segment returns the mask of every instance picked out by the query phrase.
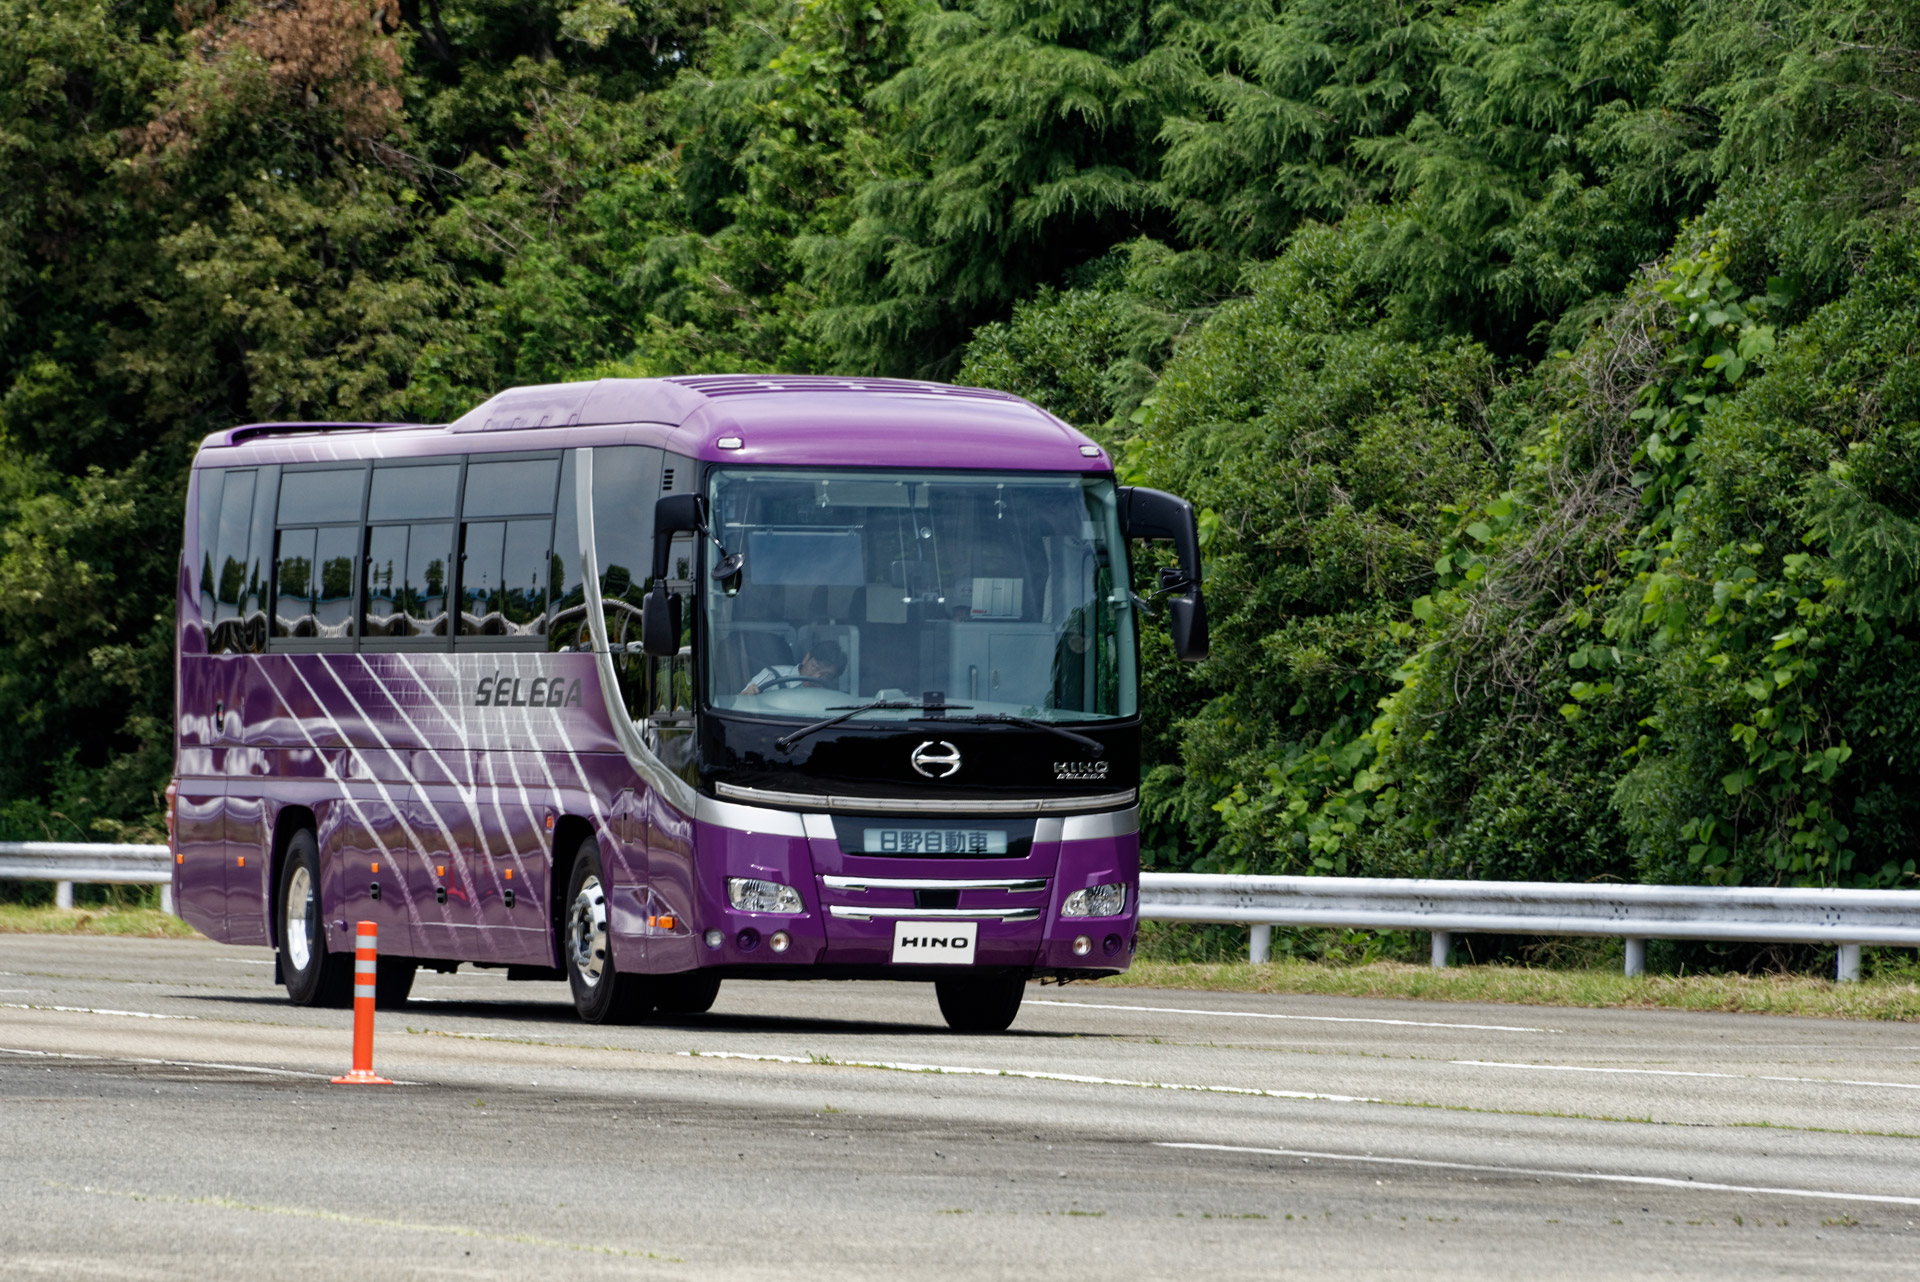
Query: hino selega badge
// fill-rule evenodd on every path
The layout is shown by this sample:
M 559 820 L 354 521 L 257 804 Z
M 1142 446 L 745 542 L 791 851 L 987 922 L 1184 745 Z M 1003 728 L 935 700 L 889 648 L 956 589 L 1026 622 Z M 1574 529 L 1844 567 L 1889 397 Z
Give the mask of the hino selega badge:
M 978 922 L 970 921 L 959 922 L 936 920 L 897 920 L 894 924 L 893 963 L 930 964 L 971 964 L 974 960 Z
M 910 756 L 910 762 L 915 770 L 924 777 L 939 779 L 949 778 L 959 771 L 961 764 L 960 752 L 952 743 L 944 741 L 925 741 L 914 749 Z

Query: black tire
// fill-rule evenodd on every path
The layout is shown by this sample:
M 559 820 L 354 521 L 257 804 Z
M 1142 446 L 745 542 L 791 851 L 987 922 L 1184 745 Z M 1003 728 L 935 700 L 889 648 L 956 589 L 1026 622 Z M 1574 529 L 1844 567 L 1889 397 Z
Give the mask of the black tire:
M 597 844 L 590 838 L 582 844 L 573 862 L 556 945 L 580 1018 L 595 1025 L 636 1023 L 652 1011 L 653 1002 L 648 976 L 620 974 L 616 967 L 607 924 L 606 886 Z
M 289 838 L 276 890 L 275 907 L 281 978 L 291 1001 L 296 1005 L 338 1008 L 351 1004 L 353 955 L 331 953 L 326 949 L 318 849 L 313 831 L 302 828 Z
M 378 957 L 375 981 L 375 1003 L 377 1009 L 398 1009 L 406 1004 L 417 973 L 418 960 L 410 957 L 390 957 L 382 955 Z
M 935 981 L 935 987 L 939 1008 L 952 1031 L 973 1033 L 994 1033 L 1006 1030 L 1018 1014 L 1024 995 L 1026 976 L 1017 974 L 1009 976 L 985 976 Z
M 692 1015 L 708 1012 L 717 998 L 721 983 L 719 976 L 707 971 L 694 971 L 657 977 L 654 982 L 655 1006 L 660 1013 L 670 1015 Z

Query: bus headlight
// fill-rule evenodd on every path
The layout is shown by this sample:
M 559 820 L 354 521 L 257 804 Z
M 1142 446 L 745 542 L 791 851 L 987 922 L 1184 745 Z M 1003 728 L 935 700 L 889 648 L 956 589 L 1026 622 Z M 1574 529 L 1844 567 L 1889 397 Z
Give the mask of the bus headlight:
M 728 878 L 727 883 L 728 897 L 733 908 L 744 912 L 798 914 L 804 911 L 800 895 L 794 887 L 780 883 L 752 878 Z
M 1067 896 L 1062 907 L 1062 915 L 1066 917 L 1105 917 L 1121 915 L 1126 909 L 1126 885 L 1122 883 L 1109 883 L 1075 891 Z

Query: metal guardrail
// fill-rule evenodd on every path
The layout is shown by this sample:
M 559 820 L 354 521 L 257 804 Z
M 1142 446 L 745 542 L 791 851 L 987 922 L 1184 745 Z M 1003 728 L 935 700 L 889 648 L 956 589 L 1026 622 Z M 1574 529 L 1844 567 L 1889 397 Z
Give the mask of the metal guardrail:
M 1837 977 L 1857 980 L 1861 944 L 1920 947 L 1920 891 L 1886 891 L 1192 874 L 1148 872 L 1141 876 L 1140 916 L 1145 920 L 1251 926 L 1250 960 L 1267 960 L 1273 926 L 1430 931 L 1432 965 L 1444 968 L 1455 933 L 1620 937 L 1626 941 L 1626 973 L 1642 973 L 1648 938 L 1828 944 L 1838 946 Z M 166 846 L 99 843 L 0 842 L 0 879 L 55 881 L 57 904 L 71 908 L 73 883 L 165 885 L 163 907 L 171 913 L 171 856 Z
M 1920 891 L 1873 891 L 1794 888 L 1721 887 L 1146 873 L 1141 878 L 1141 917 L 1146 920 L 1251 925 L 1250 959 L 1265 961 L 1273 925 L 1432 932 L 1431 964 L 1444 967 L 1454 934 L 1466 932 L 1614 937 L 1626 940 L 1625 970 L 1630 975 L 1644 971 L 1647 938 L 1838 944 L 1837 978 L 1857 980 L 1861 944 L 1920 946 Z
M 163 886 L 162 910 L 173 913 L 171 858 L 168 846 L 106 843 L 0 842 L 0 879 L 56 882 L 56 905 L 64 909 L 73 907 L 73 884 L 157 884 Z

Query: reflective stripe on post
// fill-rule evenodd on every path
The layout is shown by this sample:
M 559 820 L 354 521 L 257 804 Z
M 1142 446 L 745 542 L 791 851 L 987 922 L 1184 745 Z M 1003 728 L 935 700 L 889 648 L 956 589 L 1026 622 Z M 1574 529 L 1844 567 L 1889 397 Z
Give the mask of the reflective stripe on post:
M 369 921 L 359 921 L 356 926 L 356 944 L 353 987 L 354 1029 L 351 1071 L 347 1075 L 330 1079 L 335 1084 L 392 1084 L 390 1080 L 379 1077 L 373 1072 L 372 1057 L 377 971 L 377 924 Z

